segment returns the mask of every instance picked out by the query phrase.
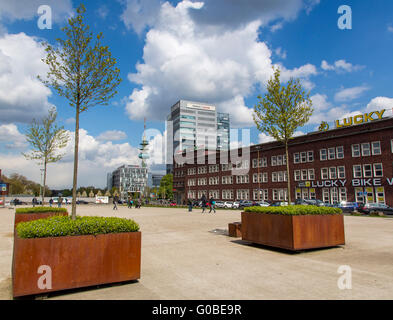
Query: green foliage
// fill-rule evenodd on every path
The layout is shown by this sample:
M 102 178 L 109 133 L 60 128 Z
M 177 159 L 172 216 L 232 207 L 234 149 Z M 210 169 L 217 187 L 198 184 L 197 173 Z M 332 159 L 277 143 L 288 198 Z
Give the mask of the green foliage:
M 67 212 L 67 209 L 65 208 L 51 207 L 29 207 L 25 208 L 20 208 L 16 209 L 15 213 L 18 214 L 33 213 L 37 213 L 58 212 Z
M 43 118 L 41 122 L 37 122 L 34 118 L 25 135 L 27 140 L 32 147 L 32 151 L 28 154 L 22 153 L 28 160 L 39 160 L 39 165 L 45 165 L 49 163 L 53 163 L 59 161 L 64 155 L 57 152 L 68 144 L 69 137 L 66 131 L 63 127 L 59 127 L 55 122 L 57 117 L 56 109 L 54 107 L 50 109 L 47 117 Z
M 163 176 L 160 182 L 160 186 L 158 190 L 159 197 L 163 198 L 164 199 L 173 199 L 173 174 L 168 174 L 164 176 Z
M 48 65 L 49 69 L 46 79 L 39 78 L 45 85 L 53 89 L 61 96 L 65 98 L 69 101 L 70 106 L 75 108 L 75 133 L 74 156 L 73 188 L 72 215 L 74 220 L 76 216 L 76 206 L 79 136 L 79 117 L 80 113 L 87 110 L 91 107 L 98 105 L 107 105 L 112 97 L 117 93 L 116 88 L 121 83 L 120 71 L 116 66 L 116 61 L 112 56 L 108 46 L 102 45 L 101 41 L 103 37 L 101 32 L 94 38 L 89 26 L 85 24 L 84 17 L 86 10 L 82 3 L 76 10 L 77 14 L 68 20 L 68 25 L 62 28 L 65 35 L 65 39 L 57 38 L 57 46 L 45 45 L 47 54 L 43 61 Z
M 24 238 L 33 238 L 56 237 L 66 236 L 89 235 L 93 235 L 113 233 L 132 232 L 139 231 L 139 225 L 132 220 L 128 219 L 113 217 L 93 217 L 87 216 L 81 217 L 77 216 L 73 221 L 71 217 L 57 216 L 56 216 L 45 219 L 40 219 L 32 221 L 19 223 L 16 228 L 19 237 Z
M 5 182 L 10 184 L 9 191 L 9 195 L 16 194 L 28 194 L 38 196 L 39 194 L 40 188 L 40 184 L 37 183 L 27 179 L 25 176 L 15 173 L 9 177 L 2 175 L 1 180 Z M 50 189 L 47 186 L 45 189 L 45 193 L 46 195 L 50 195 L 52 193 Z
M 306 124 L 313 112 L 311 99 L 309 98 L 309 94 L 304 91 L 300 83 L 300 80 L 291 78 L 286 86 L 280 83 L 280 75 L 281 71 L 278 67 L 274 72 L 274 76 L 268 81 L 267 92 L 264 97 L 258 96 L 259 102 L 254 108 L 253 118 L 258 130 L 271 136 L 276 140 L 284 143 L 291 139 L 298 128 Z
M 321 207 L 309 205 L 296 205 L 292 206 L 272 207 L 247 207 L 243 210 L 246 212 L 250 212 L 270 214 L 293 215 L 321 215 L 338 214 L 342 214 L 342 210 L 340 208 L 326 207 Z

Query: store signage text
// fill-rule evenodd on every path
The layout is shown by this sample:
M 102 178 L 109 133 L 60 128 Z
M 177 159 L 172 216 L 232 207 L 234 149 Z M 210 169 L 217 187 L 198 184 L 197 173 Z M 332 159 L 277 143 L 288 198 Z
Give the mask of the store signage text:
M 346 118 L 341 121 L 342 120 L 335 120 L 336 128 L 340 128 L 348 126 L 360 124 L 377 120 L 382 119 L 384 112 L 385 114 L 385 109 L 384 109 L 380 111 L 376 111 L 355 116 Z
M 302 188 L 303 187 L 319 188 L 330 187 L 343 187 L 346 185 L 347 181 L 346 179 L 339 179 L 337 180 L 312 181 L 310 182 L 300 183 L 299 182 L 298 187 Z M 382 186 L 382 179 L 380 178 L 373 178 L 375 179 L 369 178 L 371 179 L 354 179 L 350 182 L 353 187 L 363 187 Z M 386 178 L 388 185 L 393 186 L 393 178 Z

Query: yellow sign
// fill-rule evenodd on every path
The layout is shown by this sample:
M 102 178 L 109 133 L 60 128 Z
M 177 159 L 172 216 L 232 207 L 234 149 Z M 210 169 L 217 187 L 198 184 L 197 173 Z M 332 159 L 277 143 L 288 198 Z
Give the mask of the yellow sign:
M 306 181 L 305 184 L 306 187 L 310 187 L 311 185 L 310 181 Z
M 342 120 L 335 120 L 336 128 L 340 128 L 344 127 L 349 126 L 370 122 L 377 120 L 382 119 L 384 112 L 385 114 L 385 109 L 384 109 L 380 111 L 369 112 L 371 113 L 366 113 L 362 115 L 357 115 L 352 117 L 346 118 L 341 121 Z M 378 118 L 373 117 L 374 113 L 377 117 Z

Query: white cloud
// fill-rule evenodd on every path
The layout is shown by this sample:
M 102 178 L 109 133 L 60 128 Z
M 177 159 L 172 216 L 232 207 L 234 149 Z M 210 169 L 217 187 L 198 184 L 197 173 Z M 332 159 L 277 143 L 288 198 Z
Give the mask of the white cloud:
M 27 143 L 26 139 L 24 135 L 20 133 L 16 125 L 11 123 L 11 124 L 0 125 L 0 144 L 5 142 L 5 147 L 9 149 L 22 149 L 26 147 Z
M 118 130 L 109 130 L 100 134 L 97 138 L 97 140 L 102 141 L 114 141 L 123 140 L 127 138 L 127 136 L 125 132 Z
M 366 109 L 365 111 L 369 112 L 374 111 L 378 111 L 382 109 L 391 110 L 393 109 L 393 98 L 383 97 L 376 97 L 373 99 L 367 104 Z
M 37 79 L 37 75 L 46 75 L 47 67 L 41 60 L 45 55 L 44 48 L 40 46 L 36 39 L 23 33 L 17 34 L 6 34 L 0 37 L 0 58 L 2 61 L 0 64 L 0 123 L 23 122 L 29 122 L 34 118 L 39 118 L 47 114 L 48 110 L 52 105 L 47 101 L 52 92 Z
M 133 28 L 136 33 L 140 34 L 149 26 L 153 26 L 159 12 L 161 4 L 161 0 L 127 0 L 125 9 L 121 16 L 121 20 L 122 20 L 128 29 Z
M 143 56 L 144 62 L 136 65 L 137 72 L 127 76 L 129 80 L 140 85 L 130 95 L 126 104 L 127 113 L 131 119 L 141 119 L 146 116 L 152 119 L 165 119 L 169 111 L 169 107 L 180 99 L 201 101 L 216 105 L 219 111 L 235 112 L 231 123 L 235 126 L 252 124 L 252 109 L 244 105 L 244 99 L 251 94 L 256 86 L 265 84 L 272 74 L 271 52 L 266 44 L 258 40 L 258 34 L 262 21 L 248 21 L 235 28 L 230 28 L 223 32 L 207 32 L 210 27 L 209 22 L 196 12 L 205 8 L 203 12 L 207 13 L 214 9 L 219 3 L 205 2 L 206 6 L 199 2 L 192 2 L 184 0 L 175 7 L 167 2 L 162 5 L 154 23 L 154 27 L 147 32 Z M 284 69 L 287 74 L 300 75 L 308 82 L 308 77 L 317 73 L 316 68 L 310 64 L 291 70 Z M 226 20 L 218 19 L 217 24 L 225 24 Z M 237 2 L 233 1 L 227 5 L 237 6 Z M 222 8 L 226 7 L 220 2 Z
M 275 139 L 274 138 L 270 136 L 265 133 L 262 133 L 262 132 L 258 134 L 258 142 L 259 144 L 275 141 Z
M 287 54 L 285 50 L 284 51 L 281 47 L 277 47 L 279 48 L 275 49 L 275 51 L 274 51 L 277 56 L 283 59 L 286 59 L 287 58 Z
M 359 87 L 345 88 L 342 89 L 336 93 L 334 99 L 339 102 L 350 101 L 356 99 L 361 96 L 364 92 L 370 89 L 369 87 L 365 86 L 357 86 Z
M 69 117 L 71 118 L 67 118 L 64 122 L 67 124 L 74 124 L 76 121 L 74 117 Z
M 339 60 L 335 61 L 331 66 L 327 61 L 323 60 L 321 64 L 321 68 L 326 71 L 334 71 L 338 73 L 343 72 L 352 72 L 360 70 L 364 68 L 364 66 L 356 65 L 354 65 L 344 60 Z
M 389 33 L 390 32 L 393 33 L 393 26 L 392 25 L 388 25 L 387 29 Z

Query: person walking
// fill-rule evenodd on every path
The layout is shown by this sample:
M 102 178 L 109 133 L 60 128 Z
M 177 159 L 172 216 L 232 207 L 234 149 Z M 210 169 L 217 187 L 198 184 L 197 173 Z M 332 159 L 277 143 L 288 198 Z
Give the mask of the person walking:
M 201 199 L 202 203 L 202 210 L 203 208 L 202 213 L 206 212 L 205 211 L 207 206 L 207 203 L 205 195 L 203 195 Z
M 114 196 L 113 200 L 113 204 L 114 204 L 113 210 L 118 210 L 117 205 L 118 200 L 117 196 Z
M 193 203 L 191 199 L 188 199 L 188 208 L 189 210 L 187 211 L 192 212 L 192 209 Z
M 50 197 L 49 203 L 50 207 L 52 207 L 53 201 L 52 197 L 51 199 Z
M 58 198 L 58 208 L 61 208 L 62 203 L 63 199 L 60 195 Z
M 32 199 L 32 204 L 34 208 L 37 203 L 37 199 L 35 197 Z
M 132 208 L 132 205 L 131 198 L 129 197 L 127 202 L 128 206 L 128 208 Z
M 215 206 L 215 199 L 214 201 L 213 197 L 211 197 L 209 202 L 210 204 L 210 210 L 209 212 L 210 214 L 213 209 L 215 214 L 216 213 Z

